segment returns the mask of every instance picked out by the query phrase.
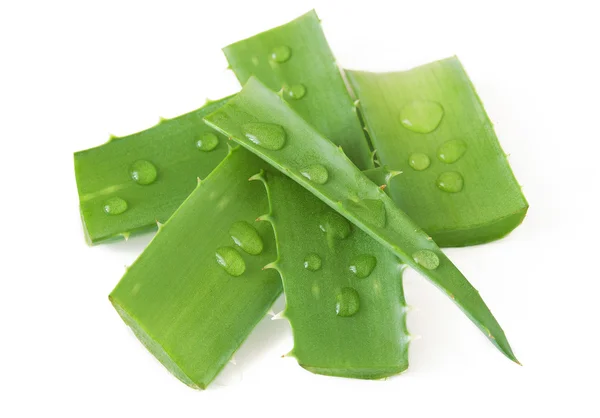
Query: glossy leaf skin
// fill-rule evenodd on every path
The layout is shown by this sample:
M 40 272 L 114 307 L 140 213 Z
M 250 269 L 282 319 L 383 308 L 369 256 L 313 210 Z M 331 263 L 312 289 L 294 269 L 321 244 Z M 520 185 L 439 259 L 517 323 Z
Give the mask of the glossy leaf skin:
M 286 299 L 285 317 L 290 321 L 294 336 L 294 348 L 292 354 L 305 369 L 318 374 L 367 379 L 377 379 L 400 373 L 408 367 L 408 347 L 410 338 L 406 328 L 406 310 L 402 286 L 401 265 L 393 253 L 355 226 L 347 238 L 330 241 L 320 227 L 325 214 L 333 212 L 333 216 L 340 216 L 325 204 L 299 185 L 271 168 L 259 177 L 267 187 L 271 209 L 268 219 L 272 220 L 278 247 L 278 261 L 270 265 L 281 273 Z M 336 299 L 348 288 L 357 292 L 360 306 L 353 316 L 344 317 L 336 314 Z M 375 263 L 373 270 L 361 268 L 360 259 L 374 257 Z M 311 256 L 319 257 L 320 262 L 312 266 Z
M 277 271 L 261 269 L 276 257 L 276 249 L 271 224 L 254 220 L 268 210 L 267 195 L 259 182 L 249 182 L 248 178 L 265 167 L 264 162 L 245 150 L 236 148 L 191 194 L 157 234 L 153 240 L 126 273 L 110 295 L 110 300 L 124 320 L 144 344 L 177 378 L 194 388 L 206 388 L 231 357 L 254 327 L 263 318 L 283 288 Z M 260 255 L 250 255 L 237 247 L 228 232 L 233 223 L 243 221 L 255 227 L 264 244 Z M 216 250 L 223 247 L 233 247 L 245 261 L 245 272 L 237 277 L 230 276 L 216 261 Z
M 205 118 L 208 124 L 247 148 L 298 183 L 397 255 L 401 260 L 421 273 L 447 294 L 497 347 L 510 359 L 517 361 L 502 329 L 476 290 L 441 251 L 435 243 L 417 224 L 398 208 L 385 192 L 367 178 L 346 156 L 343 151 L 325 138 L 292 109 L 275 93 L 255 78 L 251 78 L 238 95 L 218 110 Z M 246 138 L 243 127 L 250 123 L 266 123 L 280 125 L 285 130 L 287 137 L 285 146 L 277 151 L 263 148 Z M 301 174 L 304 167 L 319 163 L 329 170 L 329 180 L 323 184 L 312 182 Z M 433 253 L 438 262 L 434 269 L 428 269 L 415 260 L 414 255 L 424 250 Z M 359 205 L 372 201 L 377 212 Z M 385 214 L 381 225 L 381 210 Z
M 356 110 L 322 30 L 319 19 L 314 10 L 288 23 L 225 47 L 223 50 L 238 80 L 243 84 L 253 75 L 274 91 L 282 90 L 282 95 L 293 109 L 300 114 L 328 138 L 338 145 L 342 146 L 349 157 L 360 169 L 373 168 L 369 147 Z M 282 63 L 273 59 L 273 52 L 282 47 L 289 47 L 289 58 Z M 290 98 L 290 89 L 301 84 L 305 89 L 305 94 L 299 98 Z
M 391 181 L 387 190 L 395 202 L 441 246 L 448 247 L 480 244 L 502 238 L 523 221 L 529 206 L 514 176 L 481 101 L 459 60 L 453 57 L 402 72 L 378 73 L 346 71 L 349 80 L 359 100 L 361 112 L 380 162 L 404 173 Z M 436 129 L 429 133 L 418 133 L 403 125 L 401 115 L 403 107 L 416 100 L 426 100 L 441 104 L 445 113 Z M 446 193 L 436 186 L 436 179 L 446 171 L 460 172 L 464 179 L 464 189 L 458 193 Z M 463 140 L 467 151 L 457 161 L 446 163 L 437 154 L 443 144 L 453 140 Z M 412 153 L 425 153 L 432 164 L 422 171 L 413 170 L 408 163 Z
M 229 99 L 225 98 L 208 104 L 197 110 L 173 119 L 163 120 L 157 125 L 147 130 L 121 138 L 112 138 L 109 142 L 98 147 L 75 153 L 74 158 L 76 178 L 80 202 L 80 209 L 87 242 L 91 244 L 127 237 L 132 234 L 155 229 L 157 221 L 164 223 L 195 188 L 198 178 L 204 178 L 227 156 L 227 140 L 204 124 L 202 118 L 219 107 Z M 148 184 L 138 184 L 132 177 L 130 171 L 134 163 L 141 160 L 151 162 L 157 169 L 156 180 Z M 107 215 L 104 210 L 105 202 L 114 197 L 122 198 L 127 204 L 127 209 L 119 215 Z M 218 136 L 218 144 L 211 151 L 200 151 L 195 143 L 205 133 L 211 132 Z

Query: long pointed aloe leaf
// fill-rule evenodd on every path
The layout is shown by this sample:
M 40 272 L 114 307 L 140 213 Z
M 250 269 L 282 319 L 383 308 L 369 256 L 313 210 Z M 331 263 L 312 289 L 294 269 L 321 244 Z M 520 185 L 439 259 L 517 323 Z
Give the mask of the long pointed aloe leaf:
M 255 178 L 261 179 L 267 187 L 271 211 L 264 219 L 272 220 L 277 242 L 278 260 L 268 266 L 281 272 L 286 298 L 285 317 L 290 321 L 294 336 L 294 348 L 292 354 L 301 366 L 312 372 L 320 374 L 368 379 L 376 379 L 400 373 L 408 367 L 408 345 L 410 339 L 406 327 L 406 314 L 401 275 L 401 264 L 394 254 L 361 230 L 352 226 L 347 220 L 299 185 L 272 168 Z
M 500 146 L 492 125 L 472 84 L 458 59 L 453 57 L 403 72 L 377 73 L 347 71 L 348 78 L 359 100 L 363 117 L 380 162 L 394 169 L 403 171 L 403 175 L 393 179 L 388 189 L 393 201 L 442 246 L 462 246 L 483 243 L 503 237 L 519 225 L 526 215 L 528 205 Z
M 226 139 L 205 125 L 202 118 L 222 105 L 228 98 L 208 104 L 197 110 L 170 120 L 163 120 L 157 125 L 147 130 L 125 137 L 113 138 L 107 143 L 98 147 L 75 153 L 74 157 L 76 178 L 80 202 L 80 210 L 87 241 L 92 244 L 121 237 L 155 228 L 157 220 L 164 223 L 195 188 L 198 177 L 204 178 L 220 163 L 227 153 Z
M 328 138 L 338 145 L 342 146 L 349 157 L 360 169 L 367 169 L 373 167 L 369 147 L 356 110 L 322 30 L 320 22 L 314 10 L 286 24 L 228 46 L 223 49 L 232 69 L 243 85 L 253 74 L 270 88 L 276 91 L 282 90 L 283 96 L 293 108 Z M 322 117 L 325 112 L 327 117 Z
M 251 78 L 238 95 L 224 106 L 205 118 L 208 124 L 247 148 L 290 177 L 393 252 L 404 262 L 417 270 L 445 292 L 504 354 L 512 360 L 517 361 L 502 329 L 476 290 L 442 252 L 431 238 L 413 221 L 376 185 L 369 180 L 348 158 L 342 150 L 329 141 L 292 109 L 275 93 L 255 78 Z
M 267 195 L 259 182 L 249 182 L 248 178 L 265 167 L 264 162 L 243 149 L 236 149 L 199 185 L 157 234 L 153 240 L 127 272 L 110 295 L 110 300 L 123 319 L 147 348 L 180 380 L 194 388 L 205 388 L 213 379 L 268 310 L 281 291 L 280 276 L 274 270 L 262 270 L 263 266 L 276 257 L 276 250 L 272 228 L 268 223 L 255 223 L 255 219 L 268 210 Z

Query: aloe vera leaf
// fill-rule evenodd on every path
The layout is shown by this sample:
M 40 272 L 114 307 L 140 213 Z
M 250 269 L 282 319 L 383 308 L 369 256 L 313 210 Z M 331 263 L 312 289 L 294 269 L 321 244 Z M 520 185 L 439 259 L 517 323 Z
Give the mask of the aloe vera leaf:
M 267 312 L 281 291 L 281 280 L 276 271 L 261 269 L 276 257 L 276 249 L 272 227 L 267 222 L 256 223 L 255 219 L 268 210 L 268 201 L 263 186 L 257 182 L 249 182 L 248 178 L 265 167 L 265 163 L 254 155 L 238 147 L 196 188 L 156 235 L 149 245 L 122 278 L 109 297 L 117 311 L 149 351 L 174 375 L 189 386 L 196 388 L 205 388 L 228 361 L 253 328 Z M 234 238 L 241 244 L 236 246 Z
M 369 180 L 348 158 L 341 149 L 329 141 L 292 109 L 275 93 L 255 78 L 251 78 L 237 96 L 215 112 L 205 117 L 206 123 L 253 152 L 294 180 L 397 255 L 401 260 L 421 273 L 447 294 L 481 330 L 500 351 L 513 361 L 517 362 L 503 331 L 477 291 L 442 252 L 431 238 L 391 200 L 382 189 Z M 307 168 L 319 166 L 327 171 L 328 177 L 323 181 L 310 180 L 306 175 Z M 263 135 L 256 135 L 262 129 Z M 278 145 L 274 150 L 272 144 Z
M 147 130 L 128 136 L 117 138 L 113 137 L 109 142 L 98 147 L 74 153 L 75 172 L 80 202 L 80 210 L 86 238 L 89 244 L 116 239 L 156 228 L 157 220 L 164 223 L 195 188 L 198 178 L 204 178 L 227 156 L 227 140 L 205 125 L 201 118 L 219 107 L 230 98 L 225 98 L 208 104 L 197 110 L 169 120 L 164 119 L 157 125 Z M 117 209 L 110 215 L 111 207 Z
M 442 246 L 462 246 L 480 244 L 501 238 L 518 226 L 523 220 L 528 209 L 528 204 L 514 176 L 481 101 L 458 58 L 453 57 L 402 72 L 378 73 L 346 71 L 349 80 L 359 100 L 361 112 L 380 162 L 405 173 L 392 180 L 388 190 L 395 203 Z M 457 184 L 463 191 L 446 193 L 437 185 L 445 172 L 458 173 L 462 178 Z M 414 154 L 425 154 L 431 163 L 425 168 L 425 162 L 413 169 L 409 162 Z M 428 108 L 423 103 L 433 103 L 441 106 L 443 114 L 435 128 L 440 109 L 435 106 Z M 409 111 L 420 105 L 418 115 Z M 426 131 L 433 128 L 432 132 L 424 133 L 415 130 Z M 406 124 L 417 123 L 416 128 Z
M 289 320 L 294 334 L 294 348 L 291 354 L 303 368 L 319 374 L 367 379 L 377 379 L 400 373 L 408 367 L 408 348 L 410 339 L 406 326 L 406 306 L 402 286 L 401 265 L 396 256 L 360 229 L 351 227 L 348 221 L 298 184 L 271 168 L 253 178 L 262 180 L 268 191 L 271 212 L 261 218 L 272 222 L 277 243 L 278 260 L 266 266 L 280 271 L 286 297 L 286 307 L 283 316 Z M 347 228 L 348 234 L 345 238 L 333 231 L 323 232 L 330 227 Z
M 223 48 L 231 68 L 242 85 L 253 75 L 274 91 L 280 91 L 289 105 L 332 141 L 343 148 L 352 161 L 361 169 L 373 168 L 369 146 L 364 134 L 357 112 L 324 34 L 317 13 L 313 10 L 290 22 Z

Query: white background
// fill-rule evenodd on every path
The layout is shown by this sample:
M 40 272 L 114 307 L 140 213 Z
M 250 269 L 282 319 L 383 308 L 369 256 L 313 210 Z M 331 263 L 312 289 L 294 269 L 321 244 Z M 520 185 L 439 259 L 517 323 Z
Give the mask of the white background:
M 0 9 L 0 359 L 0 416 L 118 417 L 189 416 L 444 416 L 600 416 L 599 391 L 600 276 L 597 250 L 600 143 L 599 14 L 592 1 L 374 1 L 199 1 L 191 2 L 64 1 L 2 2 Z M 399 70 L 457 54 L 475 83 L 531 207 L 524 224 L 504 240 L 473 248 L 446 251 L 479 290 L 504 328 L 523 368 L 504 358 L 444 295 L 411 271 L 406 276 L 407 300 L 417 309 L 409 315 L 410 331 L 423 337 L 412 344 L 409 371 L 386 381 L 363 381 L 317 376 L 301 369 L 293 359 L 279 358 L 293 346 L 288 322 L 264 320 L 237 354 L 237 366 L 230 365 L 206 392 L 195 391 L 178 382 L 139 344 L 111 307 L 106 296 L 150 239 L 149 235 L 121 243 L 90 248 L 85 245 L 80 224 L 71 153 L 106 142 L 110 133 L 124 135 L 153 126 L 160 116 L 172 117 L 199 107 L 206 97 L 219 98 L 239 88 L 219 48 L 292 19 L 315 6 L 339 63 L 350 69 Z

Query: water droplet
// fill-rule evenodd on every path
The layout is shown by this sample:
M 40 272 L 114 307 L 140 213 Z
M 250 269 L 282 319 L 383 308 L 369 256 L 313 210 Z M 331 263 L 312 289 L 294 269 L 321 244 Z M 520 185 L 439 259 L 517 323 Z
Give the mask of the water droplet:
M 152 183 L 156 180 L 157 176 L 157 170 L 155 166 L 150 162 L 145 160 L 139 160 L 134 162 L 130 168 L 130 175 L 133 180 L 137 183 L 141 185 L 147 185 Z
M 444 143 L 438 148 L 437 155 L 440 161 L 451 164 L 459 160 L 465 153 L 467 149 L 467 145 L 464 141 L 459 139 L 451 140 Z
M 335 310 L 337 315 L 343 317 L 348 317 L 352 316 L 357 313 L 360 307 L 360 302 L 358 292 L 354 289 L 350 287 L 346 287 L 341 289 L 340 293 L 337 295 L 336 302 Z
M 306 92 L 306 88 L 304 85 L 300 84 L 296 84 L 289 87 L 286 91 L 286 95 L 290 98 L 298 100 L 305 96 Z
M 212 150 L 216 148 L 219 142 L 218 136 L 214 133 L 210 132 L 204 132 L 196 142 L 196 146 L 199 150 L 207 152 Z
M 444 172 L 439 175 L 436 181 L 436 184 L 438 188 L 446 192 L 452 193 L 456 193 L 460 192 L 463 188 L 464 184 L 464 180 L 461 174 L 457 172 Z
M 353 273 L 359 278 L 365 278 L 369 276 L 375 268 L 377 261 L 376 257 L 368 254 L 363 254 L 355 257 L 351 264 L 349 269 Z
M 350 235 L 351 229 L 350 223 L 342 216 L 336 212 L 328 211 L 322 216 L 320 221 L 319 228 L 329 236 L 329 237 L 337 239 L 346 239 Z
M 258 66 L 260 61 L 259 60 L 258 56 L 253 56 L 251 59 L 251 60 L 253 64 L 253 65 Z
M 439 265 L 439 259 L 437 255 L 433 251 L 427 250 L 420 250 L 415 252 L 412 256 L 415 261 L 416 262 L 423 267 L 429 270 L 435 270 Z
M 304 259 L 304 268 L 305 268 L 310 271 L 316 271 L 320 269 L 322 265 L 322 261 L 320 256 L 318 254 L 314 253 L 309 253 Z
M 356 202 L 349 200 L 345 200 L 346 207 L 367 223 L 383 228 L 386 223 L 386 212 L 384 203 L 380 200 L 376 199 L 363 199 Z
M 253 255 L 259 255 L 263 250 L 263 241 L 255 228 L 247 222 L 243 221 L 239 221 L 232 224 L 229 230 L 229 233 L 236 245 L 243 249 L 247 253 Z
M 244 273 L 246 266 L 244 261 L 242 257 L 235 248 L 229 247 L 222 247 L 216 250 L 216 259 L 218 264 L 223 267 L 226 272 L 232 276 L 236 277 L 241 275 Z
M 417 171 L 421 171 L 427 169 L 430 165 L 430 159 L 426 154 L 422 153 L 414 153 L 410 155 L 409 160 L 409 164 L 413 169 Z
M 242 125 L 242 128 L 247 139 L 256 144 L 266 149 L 273 150 L 279 150 L 284 146 L 286 138 L 286 133 L 283 127 L 279 125 L 266 123 L 250 123 Z
M 276 62 L 281 63 L 285 62 L 289 60 L 291 56 L 291 50 L 288 46 L 282 45 L 283 46 L 278 46 L 272 49 L 271 55 L 271 59 Z
M 440 123 L 444 114 L 444 109 L 439 103 L 426 100 L 417 100 L 406 105 L 401 109 L 400 114 L 401 122 L 403 126 L 412 131 L 420 133 L 428 133 L 434 131 Z
M 128 205 L 126 201 L 121 198 L 117 197 L 112 197 L 105 201 L 103 207 L 104 212 L 109 215 L 118 215 L 124 213 L 128 209 Z
M 329 175 L 327 169 L 323 166 L 319 164 L 315 164 L 303 169 L 300 171 L 302 175 L 311 181 L 318 184 L 325 184 L 328 180 Z

